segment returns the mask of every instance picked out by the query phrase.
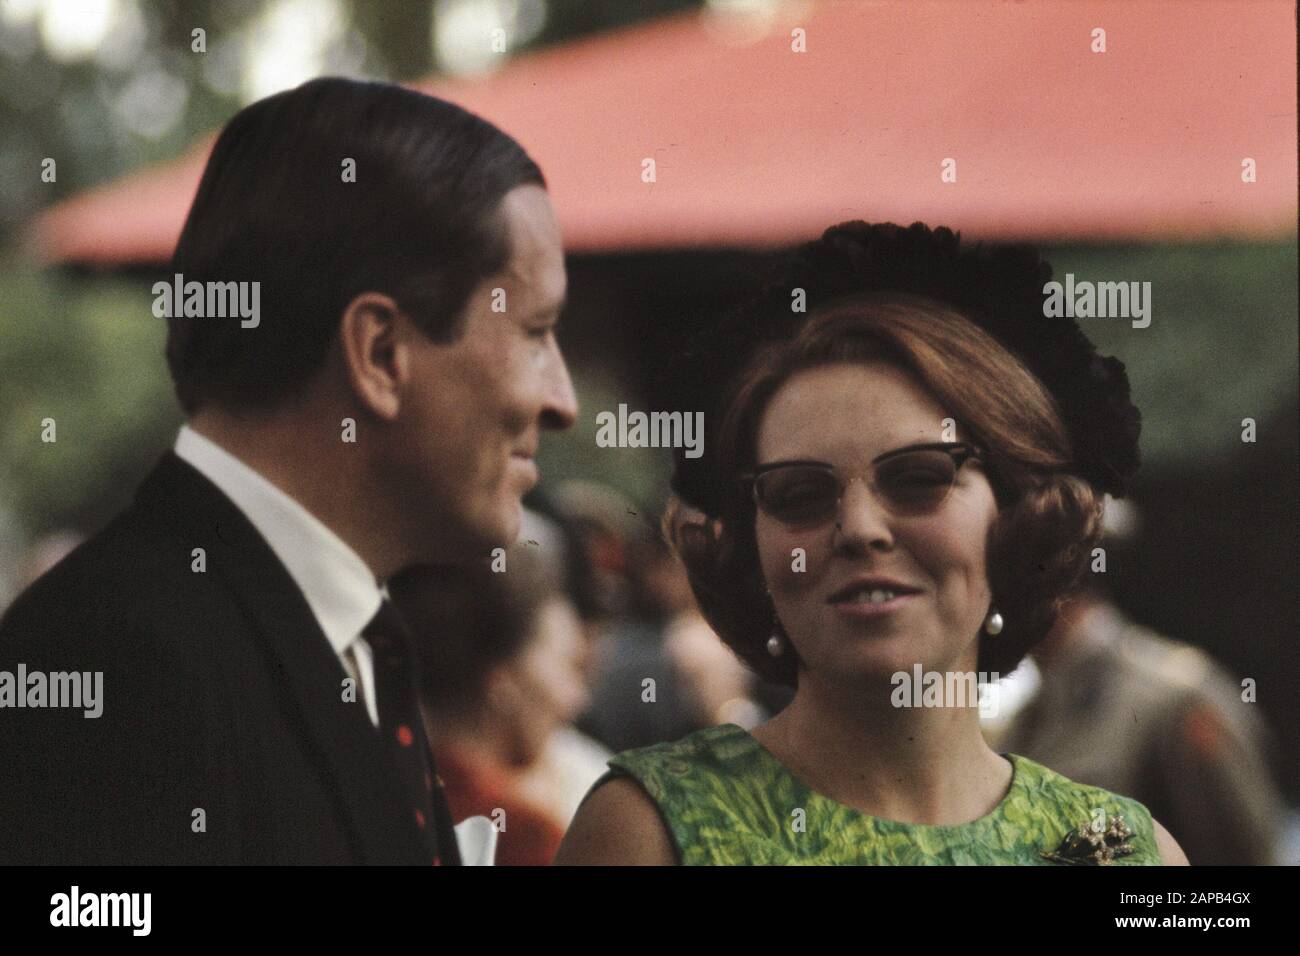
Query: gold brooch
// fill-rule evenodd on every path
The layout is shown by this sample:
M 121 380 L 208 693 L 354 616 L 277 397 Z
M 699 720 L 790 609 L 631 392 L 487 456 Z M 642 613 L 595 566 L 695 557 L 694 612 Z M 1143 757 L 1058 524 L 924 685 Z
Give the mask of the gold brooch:
M 1114 859 L 1132 854 L 1137 849 L 1126 842 L 1134 835 L 1121 815 L 1110 816 L 1104 827 L 1101 819 L 1086 821 L 1067 833 L 1055 851 L 1042 851 L 1040 856 L 1053 862 L 1071 865 L 1109 865 Z

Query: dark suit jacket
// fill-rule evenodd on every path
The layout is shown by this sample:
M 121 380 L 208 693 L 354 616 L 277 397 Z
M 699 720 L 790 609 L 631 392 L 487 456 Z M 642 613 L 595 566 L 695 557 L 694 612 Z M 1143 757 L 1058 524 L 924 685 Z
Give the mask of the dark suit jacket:
M 103 715 L 87 719 L 81 709 L 0 709 L 0 863 L 430 863 L 363 703 L 342 701 L 344 670 L 292 578 L 245 516 L 203 475 L 169 451 L 139 488 L 134 504 L 22 594 L 0 621 L 0 671 L 103 671 Z M 194 548 L 206 551 L 206 571 L 192 571 Z

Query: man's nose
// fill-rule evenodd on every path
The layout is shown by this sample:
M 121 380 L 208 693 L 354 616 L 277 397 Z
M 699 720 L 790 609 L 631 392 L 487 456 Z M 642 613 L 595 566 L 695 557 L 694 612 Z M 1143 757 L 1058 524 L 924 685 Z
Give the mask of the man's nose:
M 555 430 L 567 429 L 575 423 L 578 413 L 578 405 L 576 396 L 564 358 L 557 345 L 547 382 L 546 400 L 542 412 L 541 419 L 542 427 Z
M 889 518 L 889 512 L 864 480 L 856 479 L 848 483 L 841 498 L 839 512 L 837 516 L 838 526 L 837 542 L 842 545 L 848 545 L 856 547 L 888 546 L 893 539 Z

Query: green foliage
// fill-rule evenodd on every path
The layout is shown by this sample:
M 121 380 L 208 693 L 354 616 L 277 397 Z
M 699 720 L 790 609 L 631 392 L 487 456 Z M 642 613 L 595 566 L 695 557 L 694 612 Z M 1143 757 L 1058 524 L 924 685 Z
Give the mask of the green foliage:
M 135 34 L 134 47 L 125 53 L 107 43 L 89 57 L 61 63 L 42 44 L 38 22 L 0 24 L 0 241 L 13 234 L 37 209 L 140 167 L 176 158 L 198 137 L 220 127 L 242 104 L 238 88 L 240 56 L 259 28 L 263 13 L 288 6 L 284 0 L 125 0 L 119 10 L 133 10 L 137 28 L 113 35 Z M 430 34 L 436 9 L 432 0 L 344 0 L 347 38 L 325 56 L 320 73 L 409 82 L 436 73 Z M 700 0 L 638 0 L 634 3 L 593 3 L 588 0 L 546 0 L 544 29 L 516 53 L 627 25 L 699 5 Z M 154 130 L 131 129 L 126 114 L 174 98 L 180 113 Z M 57 182 L 40 181 L 41 161 L 48 156 L 57 160 Z M 203 28 L 207 52 L 192 51 L 192 30 Z M 304 17 L 302 31 L 307 38 L 313 25 Z M 299 12 L 313 10 L 309 2 L 295 7 Z
M 166 326 L 151 314 L 151 300 L 146 283 L 123 278 L 86 280 L 54 272 L 40 272 L 9 259 L 0 266 L 0 436 L 0 490 L 29 535 L 63 527 L 88 527 L 99 523 L 123 502 L 134 482 L 122 486 L 123 475 L 138 475 L 152 461 L 179 420 L 162 354 Z M 56 442 L 42 442 L 42 421 L 54 419 Z
M 1046 252 L 1058 282 L 1070 271 L 1077 281 L 1151 281 L 1152 323 L 1145 329 L 1133 329 L 1128 321 L 1113 319 L 1079 319 L 1080 325 L 1103 353 L 1118 356 L 1127 366 L 1135 401 L 1143 416 L 1142 447 L 1144 466 L 1169 467 L 1223 457 L 1229 449 L 1240 446 L 1241 419 L 1252 416 L 1261 426 L 1294 404 L 1298 385 L 1297 296 L 1297 247 L 1294 239 L 1275 243 L 1217 243 L 1064 247 Z

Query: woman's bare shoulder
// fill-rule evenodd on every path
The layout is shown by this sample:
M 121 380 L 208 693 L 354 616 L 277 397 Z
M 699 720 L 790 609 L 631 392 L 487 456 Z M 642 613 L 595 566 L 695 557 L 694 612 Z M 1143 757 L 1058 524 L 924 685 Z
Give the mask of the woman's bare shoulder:
M 628 777 L 616 776 L 596 788 L 582 803 L 564 838 L 554 861 L 556 865 L 675 865 L 678 861 L 674 845 L 655 804 L 637 783 Z
M 1162 860 L 1163 865 L 1170 866 L 1190 866 L 1188 859 L 1178 843 L 1165 827 L 1153 818 L 1155 838 Z

